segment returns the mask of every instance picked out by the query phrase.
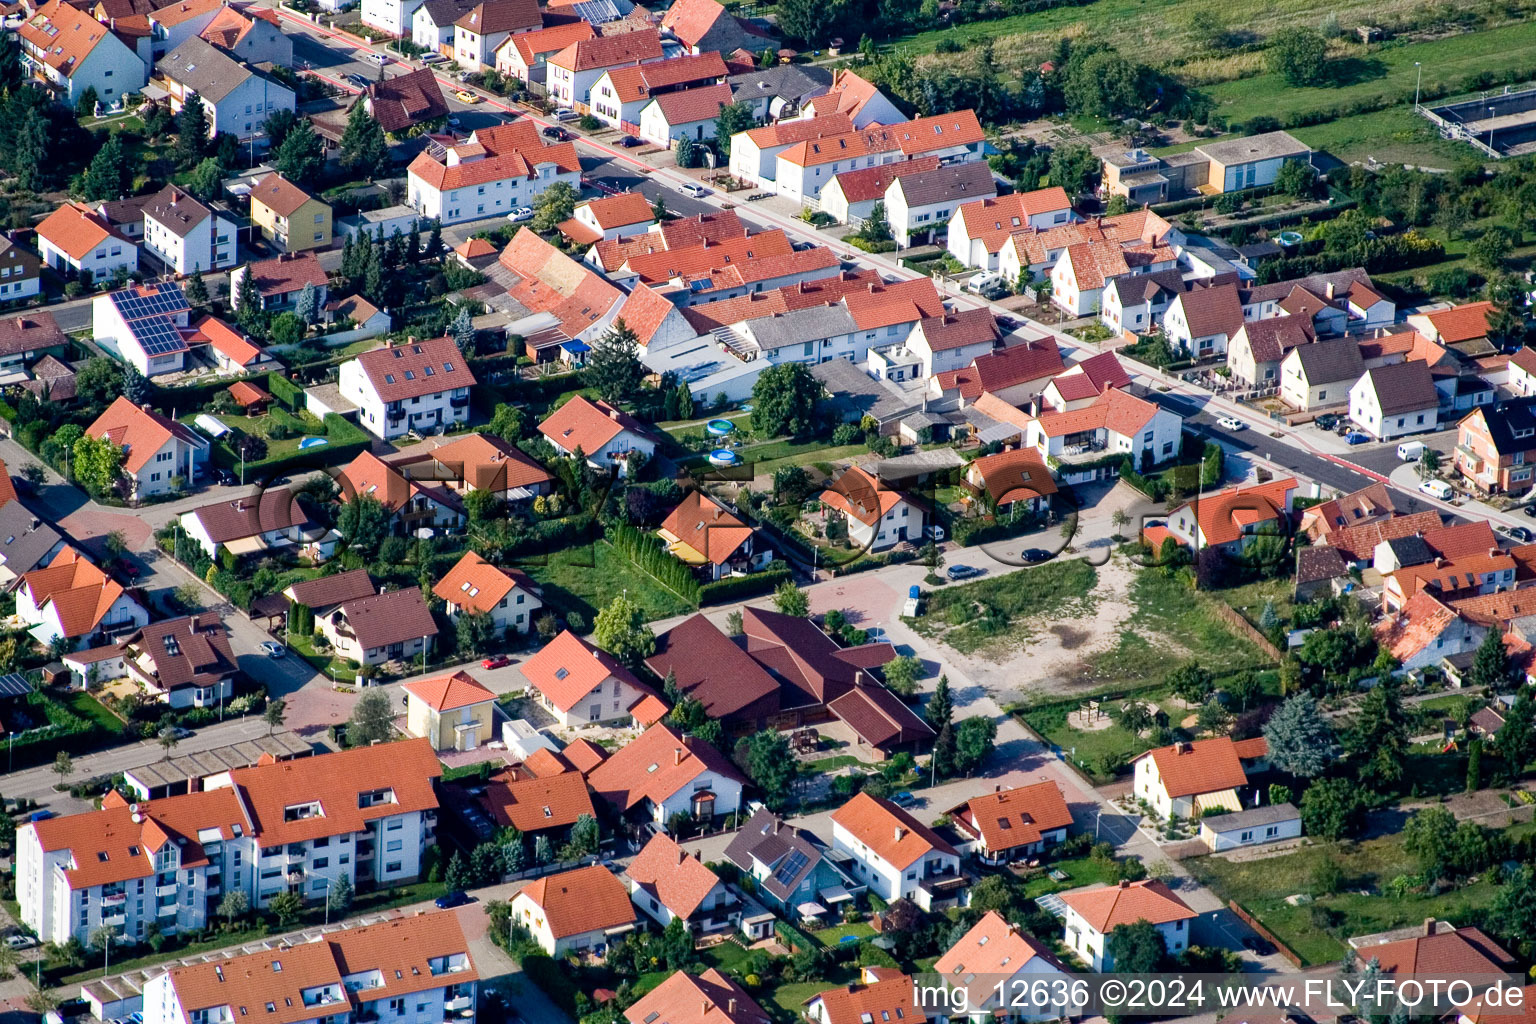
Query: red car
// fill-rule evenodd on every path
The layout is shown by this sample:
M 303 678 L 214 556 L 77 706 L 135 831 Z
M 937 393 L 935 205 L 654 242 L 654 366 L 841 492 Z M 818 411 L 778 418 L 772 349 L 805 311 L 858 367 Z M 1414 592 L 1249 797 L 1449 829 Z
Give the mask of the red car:
M 482 662 L 482 668 L 489 670 L 508 666 L 513 663 L 510 658 L 502 655 L 485 658 Z

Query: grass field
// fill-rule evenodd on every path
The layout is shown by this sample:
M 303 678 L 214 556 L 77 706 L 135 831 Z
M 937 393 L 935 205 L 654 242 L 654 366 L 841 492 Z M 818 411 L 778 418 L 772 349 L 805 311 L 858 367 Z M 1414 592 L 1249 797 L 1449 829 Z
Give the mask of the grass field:
M 1027 634 L 1019 628 L 1023 621 L 1036 616 L 1068 617 L 1089 607 L 1099 573 L 1083 559 L 1057 560 L 1017 572 L 967 584 L 936 589 L 929 596 L 927 614 L 913 621 L 917 631 L 939 640 L 964 653 L 974 653 L 992 646 L 1015 643 Z
M 1234 900 L 1255 916 L 1310 964 L 1324 963 L 1341 958 L 1347 938 L 1416 924 L 1431 916 L 1460 924 L 1476 924 L 1497 889 L 1486 877 L 1433 896 L 1414 892 L 1400 898 L 1381 895 L 1379 889 L 1399 876 L 1414 876 L 1418 870 L 1414 859 L 1405 852 L 1400 834 L 1337 848 L 1315 846 L 1282 856 L 1237 863 L 1218 857 L 1192 858 L 1183 862 L 1195 876 L 1224 899 Z M 1322 862 L 1332 860 L 1343 870 L 1345 892 L 1318 896 L 1312 905 L 1292 906 L 1284 901 L 1290 895 L 1312 892 L 1314 874 Z M 1313 923 L 1313 905 L 1339 915 L 1338 924 L 1326 930 Z M 1531 831 L 1535 826 L 1523 823 L 1507 830 L 1512 838 Z
M 561 550 L 536 561 L 520 562 L 519 566 L 542 585 L 546 602 L 563 614 L 578 612 L 590 627 L 598 611 L 617 594 L 623 593 L 640 606 L 647 621 L 674 616 L 692 610 L 692 606 L 645 573 L 606 542 L 599 541 L 593 545 Z

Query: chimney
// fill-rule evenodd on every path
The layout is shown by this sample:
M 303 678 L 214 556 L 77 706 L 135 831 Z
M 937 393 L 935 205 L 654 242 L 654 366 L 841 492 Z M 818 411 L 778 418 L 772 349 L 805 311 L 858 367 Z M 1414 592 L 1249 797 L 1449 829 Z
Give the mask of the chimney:
M 1423 935 L 1427 937 L 1435 935 L 1437 930 L 1437 923 L 1435 918 L 1432 916 L 1424 919 L 1423 926 Z
M 903 827 L 898 825 L 894 827 L 894 840 L 898 842 L 902 840 L 907 830 Z

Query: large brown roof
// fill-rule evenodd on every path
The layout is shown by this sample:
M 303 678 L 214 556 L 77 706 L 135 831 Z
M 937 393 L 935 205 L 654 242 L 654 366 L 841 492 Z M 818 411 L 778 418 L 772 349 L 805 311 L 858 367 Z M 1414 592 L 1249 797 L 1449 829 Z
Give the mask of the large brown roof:
M 552 936 L 557 939 L 599 930 L 622 927 L 635 921 L 635 912 L 625 887 L 615 875 L 602 865 L 591 865 L 537 879 L 523 888 L 519 894 L 541 908 Z

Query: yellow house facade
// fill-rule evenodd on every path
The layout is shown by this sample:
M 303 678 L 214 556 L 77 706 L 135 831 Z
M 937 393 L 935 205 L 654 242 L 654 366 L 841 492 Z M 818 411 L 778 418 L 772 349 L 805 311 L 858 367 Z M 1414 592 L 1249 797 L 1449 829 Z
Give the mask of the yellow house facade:
M 288 252 L 296 252 L 327 247 L 331 241 L 333 230 L 332 211 L 329 205 L 307 193 L 278 174 L 272 173 L 263 178 L 251 188 L 251 220 L 260 230 L 264 238 Z
M 436 750 L 472 750 L 495 738 L 495 695 L 462 670 L 452 675 L 406 683 L 407 731 L 414 736 L 428 738 Z

